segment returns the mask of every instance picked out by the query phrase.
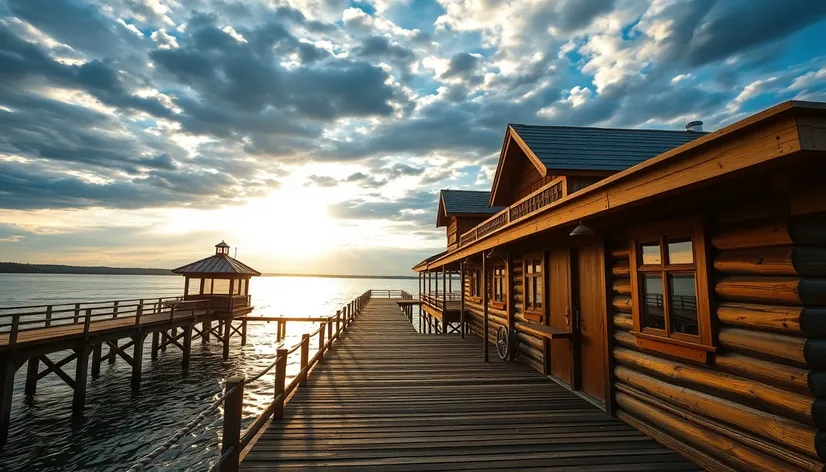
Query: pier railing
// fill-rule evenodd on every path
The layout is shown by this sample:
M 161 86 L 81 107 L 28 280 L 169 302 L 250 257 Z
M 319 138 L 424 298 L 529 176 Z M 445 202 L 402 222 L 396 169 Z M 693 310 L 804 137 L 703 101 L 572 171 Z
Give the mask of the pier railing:
M 426 304 L 441 311 L 445 310 L 449 302 L 456 302 L 461 300 L 461 292 L 432 292 L 430 293 L 423 293 L 420 295 L 422 303 Z
M 130 468 L 129 472 L 141 471 L 182 437 L 188 434 L 211 413 L 224 406 L 221 457 L 211 466 L 210 471 L 238 472 L 242 453 L 268 422 L 282 419 L 285 403 L 299 386 L 306 385 L 310 372 L 323 359 L 325 354 L 354 320 L 371 298 L 391 298 L 412 299 L 412 294 L 402 290 L 368 290 L 348 303 L 333 316 L 318 318 L 263 317 L 246 317 L 247 321 L 258 319 L 265 321 L 311 321 L 320 322 L 320 326 L 314 332 L 303 334 L 300 342 L 289 348 L 277 349 L 275 358 L 270 365 L 252 377 L 232 377 L 225 381 L 223 390 L 214 401 L 172 437 Z M 273 399 L 262 414 L 257 416 L 247 428 L 242 431 L 245 386 L 260 379 L 274 369 Z M 289 356 L 298 355 L 300 370 L 288 384 L 286 370 Z M 310 357 L 311 344 L 315 344 L 317 348 L 314 355 Z M 276 339 L 282 339 L 284 335 L 280 328 Z
M 211 299 L 191 300 L 182 300 L 182 297 L 162 297 L 151 299 L 134 299 L 96 302 L 8 307 L 0 307 L 0 332 L 8 335 L 0 337 L 0 344 L 14 345 L 22 335 L 30 331 L 75 325 L 76 329 L 71 331 L 72 334 L 87 333 L 93 328 L 92 323 L 107 320 L 117 320 L 100 327 L 102 329 L 159 322 L 167 319 L 193 317 L 209 313 L 213 308 Z

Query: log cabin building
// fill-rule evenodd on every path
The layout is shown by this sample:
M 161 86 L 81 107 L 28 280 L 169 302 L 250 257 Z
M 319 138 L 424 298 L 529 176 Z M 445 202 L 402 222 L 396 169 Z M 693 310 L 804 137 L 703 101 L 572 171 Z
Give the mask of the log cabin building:
M 709 470 L 822 471 L 826 456 L 826 103 L 786 102 L 714 132 L 634 130 L 508 125 L 487 206 L 504 208 L 458 236 L 458 241 L 413 268 L 420 273 L 423 312 L 455 328 L 426 298 L 429 278 L 443 278 L 443 298 L 458 297 L 461 328 L 486 337 L 504 359 L 522 361 L 610 414 L 616 416 Z M 457 273 L 455 296 L 444 290 L 446 274 Z M 439 225 L 449 215 L 441 194 Z

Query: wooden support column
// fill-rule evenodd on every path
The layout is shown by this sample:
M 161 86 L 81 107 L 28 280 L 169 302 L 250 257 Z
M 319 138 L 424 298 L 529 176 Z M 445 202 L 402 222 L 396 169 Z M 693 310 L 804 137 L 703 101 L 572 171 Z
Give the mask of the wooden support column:
M 328 319 L 329 320 L 325 323 L 327 328 L 327 338 L 330 343 L 332 343 L 333 339 L 333 330 L 332 332 L 333 325 L 332 321 Z
M 220 464 L 219 472 L 237 472 L 239 468 L 240 456 L 240 440 L 245 380 L 243 376 L 239 377 L 233 377 L 226 380 L 225 385 L 224 416 L 222 436 L 222 455 L 227 454 L 226 459 Z
M 76 364 L 76 371 L 74 381 L 74 390 L 72 408 L 75 414 L 81 413 L 85 405 L 89 357 L 90 344 L 84 344 L 74 349 L 75 354 L 77 355 Z M 115 353 L 111 353 L 109 357 L 114 357 Z
M 201 340 L 202 344 L 204 344 L 209 343 L 210 339 L 210 334 L 212 322 L 210 321 L 203 321 L 202 324 L 202 333 Z
M 336 311 L 336 339 L 338 339 L 340 335 L 341 329 L 341 310 Z
M 115 352 L 110 345 L 108 355 L 108 363 L 111 365 L 115 364 L 116 358 L 117 356 Z M 111 344 L 118 345 L 118 341 L 117 339 L 113 341 L 112 340 Z
M 482 334 L 484 350 L 484 361 L 489 362 L 488 334 L 489 324 L 489 317 L 488 308 L 489 310 L 488 290 L 487 257 L 483 252 L 482 257 L 483 301 L 483 332 Z
M 138 391 L 140 387 L 142 370 L 142 366 L 143 346 L 145 338 L 145 334 L 140 334 L 137 336 L 132 337 L 133 345 L 131 386 L 134 391 Z
M 93 348 L 92 356 L 91 375 L 92 379 L 98 379 L 100 375 L 100 365 L 102 361 L 102 343 L 96 343 Z
M 302 336 L 302 339 L 300 351 L 300 368 L 301 370 L 299 374 L 299 385 L 306 385 L 308 374 L 306 370 L 308 366 L 309 360 L 309 346 L 310 342 L 308 333 L 304 333 Z
M 325 327 L 323 323 L 319 331 L 318 359 L 320 363 L 323 360 L 325 348 Z
M 275 383 L 274 399 L 276 403 L 276 407 L 273 413 L 273 420 L 278 420 L 283 418 L 284 396 L 286 381 L 286 370 L 288 353 L 288 349 L 278 349 L 276 352 Z
M 227 320 L 223 322 L 224 331 L 223 329 L 224 336 L 223 353 L 223 360 L 228 360 L 229 356 L 230 341 L 231 331 L 231 320 Z
M 460 264 L 460 330 L 461 338 L 464 339 L 465 337 L 465 273 L 464 260 Z
M 241 331 L 241 346 L 245 346 L 246 345 L 247 337 L 247 320 L 243 318 L 242 322 Z
M 194 325 L 188 325 L 183 328 L 183 347 L 182 364 L 182 368 L 185 374 L 189 370 L 191 354 L 192 335 L 193 331 Z
M 31 356 L 28 361 L 27 373 L 25 387 L 25 396 L 30 397 L 35 396 L 39 370 L 39 358 L 36 356 Z
M 157 360 L 158 356 L 158 349 L 160 333 L 156 331 L 152 333 L 151 348 L 151 360 Z
M 7 440 L 10 423 L 11 409 L 14 387 L 14 377 L 18 366 L 11 355 L 7 354 L 0 359 L 0 444 L 5 444 Z

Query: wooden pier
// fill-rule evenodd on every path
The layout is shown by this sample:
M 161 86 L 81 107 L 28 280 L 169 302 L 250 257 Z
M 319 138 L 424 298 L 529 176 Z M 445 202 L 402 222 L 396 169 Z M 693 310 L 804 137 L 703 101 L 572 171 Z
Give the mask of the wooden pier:
M 453 470 L 550 468 L 554 470 L 624 471 L 651 470 L 700 470 L 699 466 L 688 461 L 622 421 L 613 418 L 524 364 L 512 362 L 484 362 L 482 340 L 477 336 L 431 336 L 418 333 L 409 322 L 408 311 L 398 306 L 400 299 L 372 297 L 335 344 L 329 343 L 328 351 L 285 406 L 282 419 L 274 419 L 262 429 L 241 454 L 241 471 L 318 469 L 363 470 Z M 223 463 L 220 470 L 236 470 L 232 464 Z

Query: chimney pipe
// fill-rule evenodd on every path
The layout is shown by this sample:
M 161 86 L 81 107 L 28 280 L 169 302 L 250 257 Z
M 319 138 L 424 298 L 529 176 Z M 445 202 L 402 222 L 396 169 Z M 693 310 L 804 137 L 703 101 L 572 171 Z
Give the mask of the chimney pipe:
M 703 122 L 701 121 L 692 121 L 688 123 L 687 123 L 685 127 L 686 131 L 691 132 L 703 132 Z

